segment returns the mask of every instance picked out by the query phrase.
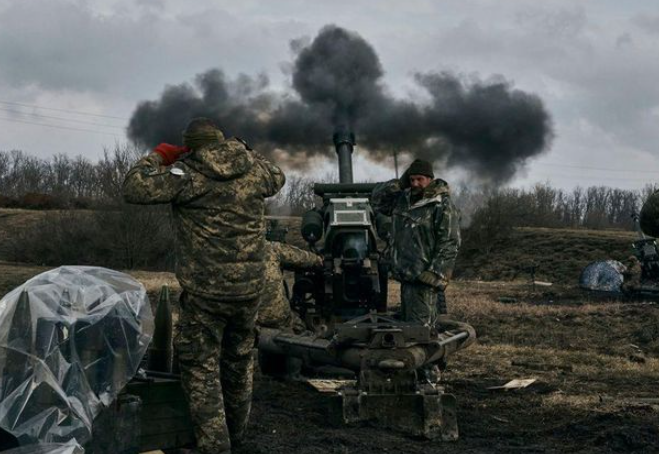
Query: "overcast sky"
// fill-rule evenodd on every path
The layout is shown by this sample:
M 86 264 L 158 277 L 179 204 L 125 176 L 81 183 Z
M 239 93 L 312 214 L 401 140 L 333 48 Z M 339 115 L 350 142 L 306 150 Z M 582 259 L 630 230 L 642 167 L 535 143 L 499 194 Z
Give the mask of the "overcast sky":
M 166 85 L 192 81 L 196 74 L 217 66 L 229 75 L 266 73 L 275 89 L 290 90 L 291 39 L 312 39 L 324 25 L 335 24 L 358 33 L 373 45 L 381 60 L 388 90 L 403 97 L 414 90 L 413 73 L 448 70 L 462 74 L 476 74 L 483 79 L 502 75 L 520 89 L 540 95 L 553 117 L 556 137 L 550 150 L 532 162 L 511 183 L 516 186 L 527 186 L 538 181 L 549 181 L 560 187 L 605 185 L 636 189 L 659 178 L 659 4 L 653 0 L 597 1 L 546 0 L 542 2 L 518 0 L 306 0 L 264 0 L 176 2 L 172 0 L 1 0 L 0 5 L 0 150 L 20 149 L 45 158 L 61 152 L 96 159 L 106 147 L 126 141 L 124 128 L 138 101 L 157 98 Z M 380 179 L 389 177 L 392 171 L 382 166 L 366 164 L 358 159 L 357 178 Z M 460 178 L 459 172 L 436 170 L 450 181 Z

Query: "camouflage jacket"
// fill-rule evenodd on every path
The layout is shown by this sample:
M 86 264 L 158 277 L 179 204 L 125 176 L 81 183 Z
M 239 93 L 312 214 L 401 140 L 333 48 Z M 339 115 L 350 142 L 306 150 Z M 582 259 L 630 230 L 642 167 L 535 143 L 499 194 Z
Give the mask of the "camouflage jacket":
M 435 179 L 424 191 L 422 198 L 412 205 L 410 199 L 411 193 L 410 188 L 402 190 L 399 179 L 378 184 L 374 189 L 372 195 L 373 206 L 376 211 L 392 217 L 391 248 L 391 269 L 393 277 L 402 282 L 415 282 L 422 272 L 430 271 L 446 282 L 450 279 L 460 244 L 459 213 L 450 198 L 448 184 L 440 179 Z
M 655 238 L 659 237 L 659 191 L 656 191 L 650 195 L 644 203 L 641 209 L 639 221 L 640 227 L 643 233 L 647 235 Z
M 254 152 L 248 151 L 243 143 L 234 138 L 196 150 L 170 167 L 163 167 L 161 157 L 154 153 L 138 161 L 129 171 L 123 185 L 124 198 L 128 203 L 143 204 L 171 204 L 176 238 L 177 268 L 176 273 L 182 287 L 193 294 L 219 300 L 245 300 L 257 298 L 263 287 L 265 240 L 264 199 L 277 193 L 285 182 L 285 176 L 279 168 Z
M 319 256 L 311 252 L 305 251 L 289 244 L 269 240 L 266 244 L 265 287 L 260 299 L 261 303 L 259 308 L 258 325 L 274 328 L 283 328 L 292 327 L 293 315 L 285 293 L 282 270 L 293 270 L 310 269 L 322 263 Z

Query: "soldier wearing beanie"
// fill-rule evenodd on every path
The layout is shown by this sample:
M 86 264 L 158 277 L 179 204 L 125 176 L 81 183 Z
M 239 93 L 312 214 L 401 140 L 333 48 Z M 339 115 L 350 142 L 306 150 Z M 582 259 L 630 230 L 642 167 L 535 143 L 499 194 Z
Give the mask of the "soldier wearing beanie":
M 176 237 L 177 277 L 183 290 L 181 294 L 179 328 L 175 341 L 179 359 L 182 384 L 189 404 L 197 442 L 197 452 L 204 454 L 227 454 L 243 437 L 251 406 L 253 368 L 252 350 L 255 342 L 255 328 L 259 299 L 262 292 L 266 250 L 264 209 L 265 199 L 277 193 L 284 184 L 284 174 L 278 167 L 247 147 L 243 141 L 235 138 L 226 139 L 222 133 L 208 118 L 196 118 L 189 123 L 183 134 L 184 147 L 167 144 L 159 144 L 151 154 L 137 162 L 127 174 L 123 187 L 124 198 L 130 204 L 171 204 Z
M 372 201 L 375 210 L 392 218 L 391 251 L 391 270 L 393 277 L 401 283 L 401 316 L 404 321 L 415 322 L 435 326 L 439 314 L 447 314 L 444 291 L 451 277 L 460 244 L 459 213 L 451 200 L 448 183 L 441 179 L 435 179 L 431 163 L 417 159 L 410 165 L 401 178 L 378 184 L 373 190 Z

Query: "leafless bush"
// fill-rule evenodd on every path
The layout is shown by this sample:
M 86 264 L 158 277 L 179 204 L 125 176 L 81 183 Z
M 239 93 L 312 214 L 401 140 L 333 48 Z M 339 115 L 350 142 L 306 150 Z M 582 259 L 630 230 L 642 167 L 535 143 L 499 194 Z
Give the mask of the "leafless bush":
M 140 207 L 124 204 L 113 207 L 93 210 L 59 210 L 49 212 L 34 224 L 11 232 L 4 248 L 8 260 L 55 266 L 70 264 L 104 266 L 113 268 L 130 269 L 142 268 L 146 269 L 169 270 L 173 269 L 174 261 L 173 249 L 174 241 L 170 220 L 169 211 L 166 207 Z
M 518 203 L 518 195 L 516 191 L 501 191 L 493 194 L 485 201 L 483 206 L 479 207 L 472 213 L 469 225 L 463 232 L 463 254 L 475 253 L 482 254 L 486 257 L 497 244 L 509 238 L 513 228 L 526 214 Z
M 169 206 L 141 206 L 121 204 L 116 207 L 94 210 L 94 223 L 96 231 L 95 241 L 98 261 L 102 263 L 112 263 L 123 268 L 134 269 L 147 269 L 170 270 L 175 266 L 174 257 L 175 240 L 173 232 Z
M 163 270 L 174 267 L 173 249 L 174 241 L 169 207 L 157 206 L 136 206 L 125 204 L 122 199 L 121 188 L 126 173 L 140 155 L 134 148 L 118 145 L 112 150 L 106 150 L 102 159 L 92 167 L 82 158 L 70 162 L 62 156 L 54 158 L 51 170 L 55 168 L 56 193 L 68 198 L 67 207 L 87 208 L 93 205 L 94 210 L 76 210 L 64 209 L 50 212 L 34 224 L 10 232 L 8 243 L 4 249 L 10 260 L 50 265 L 75 264 L 91 264 L 126 269 L 143 268 Z M 27 194 L 22 197 L 22 206 L 33 208 L 62 208 L 61 198 L 46 194 Z M 23 157 L 19 154 L 14 156 L 19 161 Z M 93 178 L 93 190 L 90 185 Z M 70 175 L 80 175 L 74 178 Z
M 308 178 L 292 175 L 287 178 L 286 184 L 282 191 L 272 198 L 268 199 L 267 210 L 269 214 L 287 216 L 298 216 L 309 210 L 315 206 L 315 196 L 313 192 L 313 187 L 314 181 Z
M 96 164 L 83 157 L 79 156 L 73 159 L 63 154 L 56 155 L 49 160 L 31 156 L 19 150 L 13 150 L 8 152 L 0 151 L 0 194 L 12 201 L 15 206 L 38 209 L 87 206 L 93 201 L 117 200 L 120 196 L 123 178 L 130 166 L 141 154 L 139 150 L 129 145 L 116 144 L 114 148 L 104 150 L 104 156 Z M 57 203 L 39 204 L 32 206 L 30 198 L 25 200 L 26 195 L 43 199 L 47 198 Z

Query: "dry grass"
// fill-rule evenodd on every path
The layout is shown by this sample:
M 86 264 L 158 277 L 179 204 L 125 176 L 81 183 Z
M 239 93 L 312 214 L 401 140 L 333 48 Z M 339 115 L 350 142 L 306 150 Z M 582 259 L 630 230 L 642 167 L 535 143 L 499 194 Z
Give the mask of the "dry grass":
M 23 228 L 28 227 L 46 215 L 47 211 L 7 208 L 0 208 L 0 232 L 4 232 L 5 228 Z
M 4 295 L 14 288 L 22 284 L 31 277 L 54 268 L 55 267 L 46 267 L 0 261 L 0 294 Z M 134 271 L 125 271 L 143 284 L 149 293 L 156 293 L 160 291 L 163 285 L 167 285 L 173 293 L 177 293 L 181 290 L 174 273 L 162 272 Z
M 659 443 L 655 410 L 632 403 L 635 398 L 656 397 L 656 383 L 659 372 L 659 311 L 658 306 L 592 301 L 579 297 L 579 292 L 571 288 L 535 291 L 526 283 L 487 283 L 457 280 L 451 285 L 448 292 L 449 309 L 454 318 L 472 323 L 478 333 L 479 343 L 451 357 L 445 379 L 446 389 L 456 395 L 459 403 L 462 445 L 441 452 L 508 452 L 521 446 L 535 446 L 539 452 L 602 452 L 600 444 L 615 443 L 616 452 L 655 452 L 649 448 Z M 46 268 L 0 263 L 0 290 L 6 291 Z M 137 271 L 130 273 L 147 286 L 153 304 L 162 285 L 169 285 L 175 294 L 179 289 L 173 274 Z M 267 413 L 290 400 L 290 391 L 268 394 L 271 385 L 266 382 L 258 385 L 266 397 L 254 404 L 259 411 Z M 491 386 L 501 385 L 515 378 L 536 378 L 537 382 L 525 389 L 507 392 L 487 390 Z M 406 452 L 440 452 L 429 446 L 406 440 Z M 399 302 L 399 285 L 391 281 L 389 290 L 393 308 Z M 313 418 L 317 411 L 315 407 L 307 416 L 295 414 L 295 418 Z M 301 433 L 306 443 L 313 443 L 312 434 Z M 509 303 L 499 302 L 500 296 L 507 296 Z M 354 436 L 361 440 L 364 434 L 360 432 Z M 345 440 L 351 436 L 347 433 L 341 435 Z M 645 335 L 644 327 L 652 327 Z
M 172 292 L 180 292 L 180 286 L 174 274 L 175 273 L 163 272 L 133 271 L 126 272 L 139 281 L 144 285 L 148 292 L 159 292 L 164 285 L 168 286 Z
M 536 266 L 536 279 L 570 285 L 576 284 L 582 269 L 592 261 L 609 259 L 624 260 L 632 254 L 631 244 L 637 236 L 633 232 L 609 230 L 601 231 L 578 229 L 516 228 L 509 238 L 492 245 L 492 249 L 487 255 L 480 250 L 472 248 L 469 244 L 464 244 L 456 265 L 456 275 L 466 279 L 509 281 L 519 277 L 529 279 L 531 266 Z
M 609 230 L 600 231 L 577 229 L 517 228 L 510 238 L 492 246 L 492 250 L 486 255 L 480 250 L 468 244 L 464 244 L 456 265 L 456 276 L 465 279 L 476 279 L 492 281 L 506 281 L 529 278 L 528 266 L 536 265 L 536 279 L 571 285 L 575 284 L 583 267 L 592 261 L 607 259 L 625 260 L 631 253 L 631 242 L 636 238 L 633 232 Z M 17 209 L 0 209 L 0 236 L 9 240 L 15 236 L 18 231 L 31 229 L 49 212 L 44 211 Z M 272 216 L 290 229 L 286 240 L 299 247 L 306 248 L 307 246 L 300 236 L 301 217 Z M 0 254 L 4 253 L 0 242 Z

